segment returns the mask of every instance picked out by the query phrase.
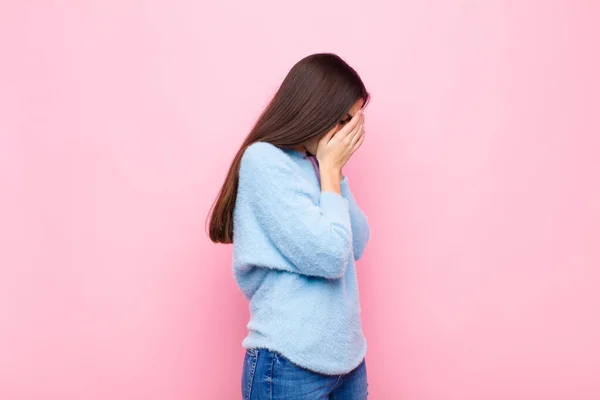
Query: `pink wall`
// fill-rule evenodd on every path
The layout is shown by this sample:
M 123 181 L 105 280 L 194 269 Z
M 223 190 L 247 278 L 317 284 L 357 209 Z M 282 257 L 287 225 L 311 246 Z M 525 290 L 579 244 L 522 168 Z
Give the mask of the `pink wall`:
M 369 139 L 348 170 L 358 198 L 372 221 L 373 238 L 365 259 L 359 264 L 371 390 L 373 399 L 442 400 L 588 400 L 600 398 L 600 64 L 598 49 L 600 6 L 595 1 L 329 1 L 305 0 L 301 6 L 274 0 L 245 2 L 64 0 L 51 2 L 3 1 L 0 10 L 0 398 L 14 400 L 148 400 L 237 399 L 247 310 L 230 273 L 230 248 L 211 245 L 204 232 L 204 218 L 235 149 L 293 62 L 314 51 L 336 51 L 358 69 L 374 96 L 367 114 Z

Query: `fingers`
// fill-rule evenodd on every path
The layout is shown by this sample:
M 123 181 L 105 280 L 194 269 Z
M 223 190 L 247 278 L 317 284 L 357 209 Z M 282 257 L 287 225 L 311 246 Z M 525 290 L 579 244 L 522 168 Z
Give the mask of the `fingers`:
M 348 123 L 338 130 L 333 129 L 322 137 L 318 143 L 317 156 L 323 158 L 330 156 L 338 159 L 343 166 L 355 151 L 359 148 L 364 140 L 364 122 L 365 118 L 362 110 L 359 110 Z
M 356 152 L 361 146 L 363 143 L 365 139 L 366 135 L 364 131 L 363 129 L 363 131 L 359 138 L 355 144 L 352 150 L 352 153 Z
M 363 113 L 361 117 L 362 120 L 360 124 L 361 125 L 358 125 L 355 133 L 351 143 L 351 153 L 354 154 L 362 144 L 364 142 L 365 136 L 365 132 L 364 125 L 365 117 Z
M 361 125 L 360 128 L 354 135 L 351 142 L 351 148 L 352 146 L 353 148 L 363 135 L 364 133 L 364 126 Z
M 362 132 L 364 132 L 364 115 L 361 115 L 361 117 L 360 121 L 355 127 L 353 131 L 348 135 L 349 143 L 352 147 L 360 137 Z
M 356 127 L 362 120 L 362 110 L 359 110 L 345 126 L 337 132 L 337 135 L 341 138 L 343 138 L 347 136 L 351 133 L 353 132 Z

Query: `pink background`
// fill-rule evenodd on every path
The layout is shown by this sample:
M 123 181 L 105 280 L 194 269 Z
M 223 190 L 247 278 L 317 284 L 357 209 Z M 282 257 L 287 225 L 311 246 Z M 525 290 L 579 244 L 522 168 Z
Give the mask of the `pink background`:
M 359 269 L 372 398 L 420 400 L 583 400 L 600 398 L 600 112 L 599 1 L 306 1 L 295 3 L 272 0 L 246 2 L 158 1 L 6 1 L 0 3 L 0 398 L 10 400 L 238 399 L 247 306 L 230 275 L 230 247 L 211 245 L 204 231 L 204 219 L 235 150 L 290 67 L 301 57 L 319 51 L 337 51 L 361 73 L 374 98 L 367 112 L 368 140 L 347 171 L 357 197 L 373 224 L 372 242 Z

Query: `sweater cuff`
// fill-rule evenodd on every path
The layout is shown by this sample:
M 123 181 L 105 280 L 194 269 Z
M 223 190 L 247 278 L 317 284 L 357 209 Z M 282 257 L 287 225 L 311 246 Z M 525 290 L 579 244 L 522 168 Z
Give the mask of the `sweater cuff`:
M 347 198 L 350 190 L 349 189 L 349 185 L 348 178 L 345 176 L 343 176 L 341 181 L 340 183 L 340 187 L 342 195 L 342 196 Z
M 322 192 L 320 198 L 320 206 L 322 214 L 335 222 L 342 224 L 346 226 L 350 226 L 349 205 L 347 200 L 339 194 L 331 192 Z

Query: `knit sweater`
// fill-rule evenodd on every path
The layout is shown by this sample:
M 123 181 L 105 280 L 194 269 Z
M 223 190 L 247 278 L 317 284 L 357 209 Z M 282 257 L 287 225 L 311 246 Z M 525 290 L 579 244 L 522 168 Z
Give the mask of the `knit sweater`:
M 319 373 L 330 375 L 347 373 L 359 365 L 365 357 L 366 343 L 361 326 L 359 296 L 355 261 L 362 256 L 370 235 L 366 217 L 357 204 L 352 194 L 346 176 L 341 183 L 342 196 L 332 192 L 321 192 L 318 176 L 306 155 L 294 150 L 284 150 L 267 143 L 255 143 L 245 151 L 241 162 L 238 191 L 234 213 L 234 237 L 233 272 L 237 285 L 250 303 L 250 319 L 247 325 L 249 332 L 241 344 L 245 348 L 266 348 L 280 353 L 294 364 Z

